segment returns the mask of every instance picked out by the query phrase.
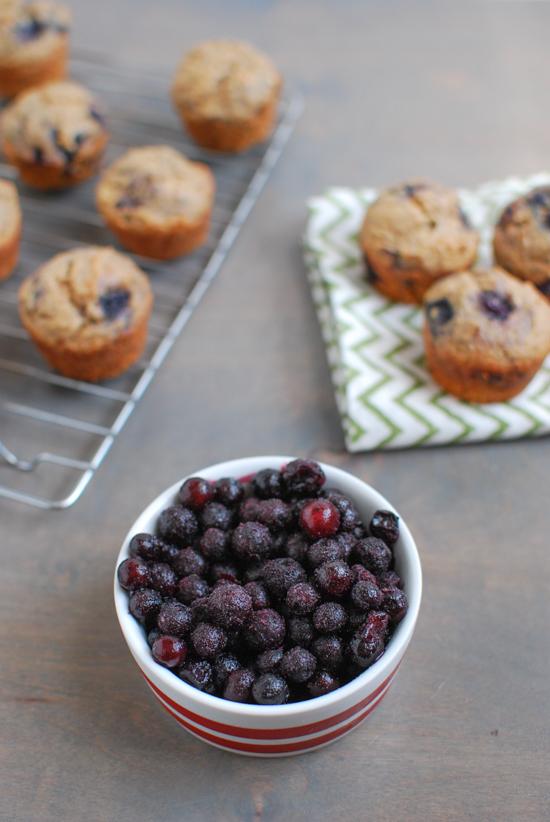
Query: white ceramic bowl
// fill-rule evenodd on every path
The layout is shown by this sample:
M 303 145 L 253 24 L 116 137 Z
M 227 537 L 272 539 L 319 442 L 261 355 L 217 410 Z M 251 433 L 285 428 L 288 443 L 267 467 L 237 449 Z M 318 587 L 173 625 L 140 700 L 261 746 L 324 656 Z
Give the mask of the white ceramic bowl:
M 420 605 L 422 585 L 421 567 L 415 543 L 405 522 L 400 518 L 400 537 L 394 548 L 396 569 L 403 580 L 409 603 L 408 612 L 397 628 L 381 658 L 361 675 L 340 688 L 324 696 L 282 706 L 264 706 L 236 703 L 203 693 L 182 681 L 169 670 L 156 663 L 153 659 L 142 628 L 128 612 L 128 595 L 119 585 L 115 571 L 114 595 L 117 614 L 124 637 L 132 654 L 154 695 L 178 724 L 204 741 L 221 748 L 241 754 L 256 756 L 279 756 L 303 753 L 323 746 L 343 736 L 361 723 L 383 699 L 400 664 L 413 633 Z M 327 485 L 337 487 L 352 499 L 364 521 L 368 523 L 376 509 L 395 510 L 385 498 L 367 484 L 346 472 L 321 463 L 327 477 Z M 294 458 L 277 456 L 238 459 L 205 468 L 193 473 L 211 480 L 227 476 L 245 477 L 267 467 L 280 468 Z M 117 565 L 128 556 L 128 544 L 133 534 L 141 532 L 154 532 L 157 518 L 161 511 L 175 502 L 183 478 L 158 496 L 135 521 L 125 539 L 117 560 Z

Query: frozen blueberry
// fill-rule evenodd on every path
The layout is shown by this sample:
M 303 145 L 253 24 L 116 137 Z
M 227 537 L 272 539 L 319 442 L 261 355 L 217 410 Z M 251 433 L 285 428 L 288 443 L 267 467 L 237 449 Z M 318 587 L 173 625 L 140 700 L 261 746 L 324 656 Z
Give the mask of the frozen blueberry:
M 316 672 L 312 679 L 307 684 L 308 690 L 312 697 L 317 697 L 322 696 L 333 691 L 340 686 L 339 680 L 331 673 L 327 671 L 322 670 Z
M 361 668 L 366 668 L 373 664 L 383 653 L 385 645 L 385 639 L 389 621 L 389 617 L 386 613 L 377 611 L 372 611 L 368 616 L 366 621 L 353 636 L 350 645 L 350 651 L 353 659 Z
M 351 500 L 336 489 L 324 489 L 323 496 L 335 505 L 339 512 L 340 516 L 340 528 L 344 531 L 348 532 L 361 525 L 361 520 L 358 512 Z
M 371 582 L 376 585 L 378 584 L 376 576 L 370 571 L 360 564 L 355 564 L 351 566 L 351 568 L 353 581 L 354 583 L 360 580 L 367 581 Z
M 192 617 L 192 624 L 195 626 L 203 622 L 207 622 L 209 618 L 208 605 L 208 596 L 202 596 L 194 599 L 190 606 Z
M 254 650 L 261 651 L 280 646 L 284 640 L 285 634 L 285 622 L 281 615 L 276 611 L 272 609 L 261 609 L 253 612 L 245 624 L 243 631 L 243 640 Z
M 335 505 L 328 500 L 322 498 L 309 501 L 302 508 L 299 518 L 300 526 L 306 535 L 313 539 L 333 536 L 338 531 L 340 524 L 340 515 Z
M 234 671 L 238 670 L 242 667 L 241 664 L 236 656 L 230 653 L 222 653 L 216 657 L 213 667 L 214 671 L 214 677 L 216 685 L 219 690 L 223 688 L 229 675 Z
M 187 653 L 187 645 L 183 639 L 173 636 L 164 635 L 157 638 L 152 645 L 152 654 L 155 660 L 161 664 L 169 668 L 175 668 L 180 666 L 184 663 Z
M 254 610 L 264 609 L 270 607 L 270 601 L 268 593 L 264 585 L 258 581 L 250 581 L 243 586 L 251 598 L 252 604 Z
M 207 582 L 202 578 L 193 574 L 181 579 L 177 584 L 176 597 L 182 602 L 189 605 L 197 599 L 205 597 L 209 592 L 209 587 Z
M 152 563 L 149 568 L 150 586 L 152 589 L 157 590 L 162 596 L 174 596 L 177 584 L 177 578 L 173 569 L 166 563 Z
M 190 477 L 182 485 L 178 494 L 181 504 L 185 507 L 199 512 L 208 503 L 214 500 L 214 487 L 210 482 L 200 477 Z
M 315 635 L 313 624 L 309 618 L 305 616 L 292 616 L 287 621 L 287 632 L 288 638 L 291 643 L 305 647 L 309 647 L 313 640 Z
M 378 576 L 378 584 L 381 589 L 386 588 L 393 587 L 402 588 L 403 584 L 401 579 L 397 573 L 393 570 L 390 570 Z
M 324 593 L 330 596 L 341 597 L 345 595 L 350 589 L 352 585 L 352 573 L 350 568 L 346 563 L 341 560 L 334 560 L 325 563 L 315 570 L 314 574 L 314 578 L 317 585 Z
M 210 617 L 213 623 L 227 629 L 240 628 L 252 612 L 252 599 L 246 590 L 240 585 L 228 582 L 227 584 L 217 588 L 210 594 L 208 606 Z
M 216 482 L 215 489 L 217 500 L 226 506 L 232 507 L 238 505 L 244 497 L 244 487 L 237 479 L 231 478 L 222 478 Z
M 213 670 L 211 664 L 204 660 L 195 660 L 190 662 L 183 668 L 178 671 L 180 678 L 189 684 L 201 691 L 211 694 L 214 692 Z
M 162 603 L 157 619 L 157 625 L 162 634 L 170 635 L 182 638 L 186 636 L 190 630 L 192 622 L 192 613 L 190 608 L 183 604 L 175 601 Z
M 119 583 L 124 590 L 132 591 L 141 588 L 147 588 L 150 581 L 149 567 L 141 558 L 130 558 L 125 560 L 118 566 L 117 575 Z
M 283 655 L 283 647 L 268 649 L 257 656 L 255 664 L 258 671 L 263 673 L 277 671 L 279 668 Z
M 344 650 L 342 641 L 339 637 L 331 635 L 325 635 L 315 639 L 311 648 L 321 667 L 330 671 L 336 671 L 341 667 L 344 656 Z
M 227 643 L 227 637 L 224 631 L 217 626 L 207 623 L 199 623 L 194 629 L 191 634 L 191 640 L 194 648 L 198 656 L 204 659 L 212 659 L 224 650 Z
M 233 533 L 232 540 L 232 548 L 235 556 L 241 560 L 248 562 L 257 562 L 268 557 L 272 549 L 272 539 L 269 529 L 264 525 L 258 522 L 247 522 L 239 524 Z
M 251 696 L 251 690 L 254 683 L 254 674 L 248 669 L 241 669 L 231 672 L 227 678 L 223 694 L 223 698 L 233 701 L 244 703 L 249 701 Z
M 288 609 L 292 614 L 299 615 L 306 615 L 311 613 L 318 604 L 320 600 L 320 596 L 316 589 L 309 583 L 297 583 L 288 589 L 286 597 L 286 604 Z
M 229 563 L 216 563 L 211 566 L 210 573 L 211 578 L 214 583 L 223 580 L 236 583 L 239 581 L 239 574 L 237 568 L 233 565 Z
M 383 601 L 382 606 L 384 610 L 390 617 L 391 623 L 396 624 L 402 620 L 406 613 L 408 608 L 408 602 L 405 592 L 396 587 L 390 587 L 383 590 Z
M 335 538 L 323 538 L 311 544 L 307 551 L 307 556 L 309 564 L 314 568 L 318 567 L 328 561 L 344 559 L 345 549 L 339 539 Z
M 154 625 L 162 604 L 162 598 L 157 590 L 145 589 L 141 589 L 131 594 L 129 601 L 129 610 L 133 617 L 148 628 Z
M 390 549 L 382 540 L 375 537 L 369 537 L 357 542 L 355 550 L 357 556 L 362 564 L 376 575 L 381 574 L 389 569 L 392 559 L 392 555 Z
M 300 563 L 303 563 L 306 558 L 308 548 L 308 544 L 305 539 L 300 533 L 296 532 L 289 536 L 286 543 L 286 555 L 290 558 L 295 560 Z
M 257 678 L 252 687 L 252 694 L 255 702 L 261 705 L 278 705 L 286 703 L 289 697 L 289 691 L 288 686 L 284 678 L 274 673 L 265 673 Z
M 351 590 L 351 598 L 355 606 L 360 609 L 365 611 L 379 608 L 382 604 L 383 597 L 382 593 L 376 584 L 368 580 L 358 580 L 353 586 Z
M 319 465 L 315 462 L 310 460 L 296 459 L 287 464 L 282 470 L 282 478 L 286 492 L 289 496 L 302 497 L 315 497 L 325 482 L 325 474 Z
M 282 479 L 280 471 L 268 468 L 260 471 L 255 475 L 252 482 L 255 494 L 262 499 L 279 498 L 283 495 L 284 491 Z
M 313 615 L 313 623 L 315 628 L 319 633 L 330 634 L 339 632 L 345 626 L 347 619 L 346 609 L 341 604 L 334 602 L 327 602 L 320 605 L 315 611 Z
M 201 575 L 205 573 L 206 565 L 204 558 L 196 551 L 190 547 L 181 549 L 173 561 L 172 566 L 178 576 L 187 576 L 191 574 Z
M 313 675 L 317 666 L 317 661 L 315 657 L 311 652 L 304 648 L 297 646 L 284 653 L 280 667 L 281 673 L 285 678 L 297 683 L 306 683 Z
M 293 518 L 293 514 L 292 507 L 281 499 L 273 498 L 274 499 L 263 500 L 258 504 L 257 521 L 263 524 L 273 531 L 278 531 L 283 530 L 289 527 Z
M 198 530 L 198 525 L 197 520 L 194 514 L 190 509 L 179 506 L 173 506 L 164 510 L 161 514 L 158 521 L 158 527 L 160 536 L 170 542 L 180 545 L 187 545 L 191 543 L 197 534 Z
M 239 510 L 239 517 L 242 522 L 258 521 L 261 500 L 255 497 L 248 497 L 241 503 Z
M 297 562 L 287 557 L 271 559 L 265 563 L 262 570 L 262 577 L 271 595 L 277 599 L 281 599 L 286 596 L 288 589 L 295 584 L 306 581 L 306 573 L 302 566 Z
M 200 539 L 199 544 L 200 549 L 204 557 L 210 561 L 217 561 L 223 559 L 229 544 L 229 533 L 216 528 L 208 528 L 203 534 Z
M 233 519 L 233 512 L 231 509 L 219 502 L 210 502 L 205 505 L 201 512 L 201 522 L 204 529 L 213 528 L 217 528 L 225 531 L 232 527 Z
M 377 510 L 372 518 L 369 527 L 372 536 L 382 539 L 387 545 L 391 546 L 395 544 L 399 537 L 399 517 L 393 512 L 386 510 Z
M 147 561 L 158 561 L 162 559 L 161 553 L 163 542 L 156 537 L 147 533 L 138 533 L 131 538 L 129 545 L 129 552 L 131 556 L 138 556 Z

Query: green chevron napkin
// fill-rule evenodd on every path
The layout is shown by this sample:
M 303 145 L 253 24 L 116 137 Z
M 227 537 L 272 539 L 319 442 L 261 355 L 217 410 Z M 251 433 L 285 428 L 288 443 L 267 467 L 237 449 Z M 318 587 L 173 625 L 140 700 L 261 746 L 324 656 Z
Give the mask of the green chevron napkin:
M 315 304 L 326 346 L 348 451 L 358 451 L 516 438 L 547 434 L 550 430 L 550 358 L 521 395 L 506 403 L 483 405 L 465 403 L 447 394 L 436 385 L 425 368 L 421 331 L 422 319 L 420 308 L 391 302 L 374 290 L 366 281 L 357 239 L 366 208 L 378 195 L 374 189 L 333 188 L 309 201 L 309 216 L 305 237 L 305 256 Z M 492 228 L 502 209 L 509 201 L 537 185 L 550 183 L 550 174 L 538 174 L 526 179 L 513 178 L 485 184 L 474 190 L 460 190 L 462 208 L 481 233 L 479 263 L 491 262 Z

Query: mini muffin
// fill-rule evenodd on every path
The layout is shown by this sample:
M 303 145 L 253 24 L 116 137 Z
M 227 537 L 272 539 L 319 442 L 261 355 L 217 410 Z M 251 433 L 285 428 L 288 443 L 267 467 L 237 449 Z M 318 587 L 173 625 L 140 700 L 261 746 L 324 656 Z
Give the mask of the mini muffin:
M 195 140 L 204 147 L 221 151 L 238 152 L 264 141 L 273 130 L 282 83 L 280 75 L 270 59 L 248 44 L 229 40 L 211 40 L 198 45 L 187 54 L 178 68 L 172 88 L 173 103 L 187 129 Z
M 108 247 L 85 247 L 56 255 L 23 282 L 19 294 L 19 308 L 21 320 L 32 339 L 51 366 L 65 376 L 93 382 L 115 377 L 127 370 L 142 354 L 146 342 L 148 322 L 152 307 L 153 297 L 147 276 L 138 268 L 130 258 Z
M 498 268 L 493 269 L 457 273 L 434 284 L 426 293 L 424 303 L 425 324 L 424 337 L 428 367 L 434 379 L 448 392 L 466 401 L 483 403 L 507 400 L 521 392 L 533 377 L 550 351 L 550 305 L 531 284 L 522 282 Z
M 550 186 L 544 186 L 535 189 L 526 195 L 515 200 L 505 208 L 495 228 L 494 239 L 494 253 L 496 261 L 509 272 L 520 278 L 532 282 L 550 300 Z
M 0 280 L 6 279 L 12 272 L 18 261 L 22 219 L 17 190 L 14 184 L 4 180 L 0 180 Z
M 59 82 L 45 85 L 25 92 L 16 98 L 3 112 L 0 124 L 2 147 L 9 162 L 16 166 L 25 183 L 40 189 L 57 189 L 69 187 L 90 177 L 96 172 L 108 139 L 104 118 L 97 101 L 87 89 L 73 82 Z
M 38 0 L 34 2 L 22 2 L 22 0 L 0 0 L 0 95 L 11 97 L 31 87 L 61 79 L 65 76 L 69 44 L 69 28 L 71 16 L 67 8 L 59 3 L 46 0 Z
M 123 245 L 135 253 L 159 259 L 169 259 L 191 252 L 204 242 L 208 234 L 215 189 L 214 175 L 205 164 L 190 161 L 173 148 L 166 146 L 147 146 L 129 150 L 104 172 L 97 190 L 97 206 L 106 223 Z
M 360 245 L 364 254 L 369 282 L 391 300 L 408 303 L 421 302 L 425 291 L 438 279 L 471 266 L 476 258 L 479 238 L 461 209 L 456 192 L 437 184 L 422 180 L 414 180 L 385 190 L 367 211 L 360 235 Z

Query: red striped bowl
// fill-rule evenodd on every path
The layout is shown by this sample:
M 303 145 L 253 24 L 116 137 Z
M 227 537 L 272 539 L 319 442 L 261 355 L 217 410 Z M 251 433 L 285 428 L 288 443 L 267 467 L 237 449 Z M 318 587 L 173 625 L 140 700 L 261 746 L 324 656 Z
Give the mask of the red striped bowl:
M 408 613 L 398 626 L 382 657 L 360 676 L 330 694 L 302 702 L 279 706 L 243 705 L 206 694 L 190 686 L 153 660 L 142 629 L 129 613 L 127 595 L 119 586 L 115 571 L 115 603 L 120 626 L 130 650 L 154 696 L 178 724 L 197 737 L 215 746 L 244 755 L 271 757 L 303 753 L 319 748 L 343 736 L 363 722 L 385 697 L 413 634 L 421 599 L 422 581 L 420 561 L 414 541 L 405 522 L 401 519 L 400 537 L 394 549 L 396 569 L 403 580 L 409 603 Z M 368 522 L 376 509 L 393 509 L 389 502 L 366 483 L 339 469 L 323 464 L 328 485 L 338 487 L 354 501 L 364 520 Z M 257 457 L 236 460 L 211 466 L 194 473 L 213 480 L 226 476 L 244 477 L 267 467 L 279 468 L 293 457 Z M 158 515 L 166 507 L 174 503 L 183 479 L 157 497 L 138 518 L 129 531 L 117 559 L 117 566 L 128 554 L 128 544 L 132 535 L 139 532 L 154 532 Z

